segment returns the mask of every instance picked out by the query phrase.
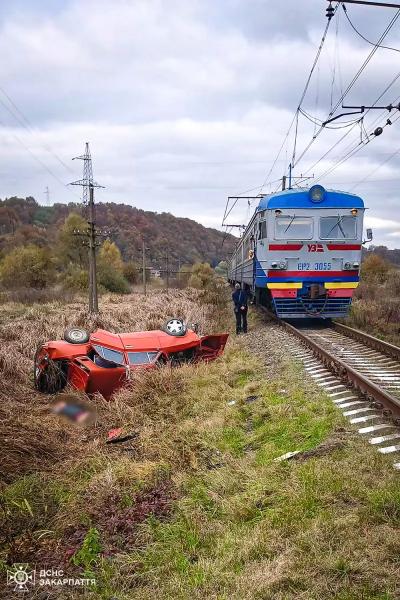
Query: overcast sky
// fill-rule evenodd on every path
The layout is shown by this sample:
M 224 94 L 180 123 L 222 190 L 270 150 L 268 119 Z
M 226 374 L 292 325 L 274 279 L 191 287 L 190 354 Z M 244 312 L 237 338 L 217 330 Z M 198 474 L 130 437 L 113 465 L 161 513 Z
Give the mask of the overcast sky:
M 208 226 L 220 226 L 227 196 L 251 189 L 257 195 L 268 174 L 294 114 L 326 23 L 326 0 L 107 0 L 16 0 L 0 3 L 0 137 L 0 197 L 33 195 L 40 203 L 46 203 L 45 188 L 50 187 L 50 203 L 78 200 L 79 189 L 64 185 L 81 177 L 82 162 L 70 160 L 83 152 L 86 140 L 91 143 L 95 179 L 107 188 L 97 193 L 98 201 L 122 202 L 146 209 L 192 218 Z M 374 227 L 375 242 L 400 248 L 400 119 L 327 176 L 319 177 L 389 117 L 386 111 L 369 111 L 363 133 L 359 125 L 334 130 L 325 128 L 296 166 L 294 174 L 312 173 L 321 184 L 360 194 L 368 207 L 367 225 Z M 373 47 L 355 34 L 341 9 L 331 23 L 325 45 L 302 107 L 311 115 L 324 120 Z M 345 104 L 372 104 L 400 70 L 399 52 L 379 48 L 345 99 Z M 348 5 L 348 15 L 363 35 L 375 42 L 397 11 L 391 9 Z M 286 167 L 293 152 L 293 129 L 263 191 L 274 191 Z M 302 116 L 299 121 L 296 159 L 300 156 L 318 127 Z M 245 222 L 253 208 L 240 201 L 231 216 L 233 222 Z M 378 103 L 383 105 L 400 100 L 400 77 Z M 383 43 L 400 49 L 400 17 Z M 332 127 L 354 119 L 357 115 L 333 122 Z M 332 151 L 313 168 L 314 164 L 337 142 Z M 390 118 L 395 122 L 400 113 L 393 111 Z

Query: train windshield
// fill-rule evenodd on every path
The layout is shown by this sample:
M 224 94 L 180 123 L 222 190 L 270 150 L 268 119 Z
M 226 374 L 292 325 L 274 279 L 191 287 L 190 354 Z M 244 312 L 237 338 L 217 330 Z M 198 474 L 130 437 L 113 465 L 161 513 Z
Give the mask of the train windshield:
M 338 216 L 321 217 L 320 222 L 320 239 L 355 239 L 357 236 L 357 217 L 346 215 L 336 215 Z
M 310 217 L 296 216 L 294 215 L 290 216 L 281 216 L 276 218 L 275 225 L 275 235 L 276 239 L 311 239 L 313 232 L 313 219 Z

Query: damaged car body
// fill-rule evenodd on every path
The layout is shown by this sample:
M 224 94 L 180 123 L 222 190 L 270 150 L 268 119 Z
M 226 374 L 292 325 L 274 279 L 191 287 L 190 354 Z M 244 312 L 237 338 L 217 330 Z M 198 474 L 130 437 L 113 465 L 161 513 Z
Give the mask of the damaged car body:
M 153 369 L 164 365 L 179 366 L 189 362 L 210 361 L 215 359 L 223 353 L 229 334 L 222 334 L 199 336 L 194 325 L 189 329 L 181 319 L 171 319 L 166 324 L 164 330 L 159 330 L 117 334 L 99 329 L 90 334 L 79 328 L 68 329 L 64 335 L 64 340 L 50 341 L 41 345 L 37 350 L 34 361 L 34 381 L 36 389 L 45 393 L 57 393 L 68 384 L 77 389 L 88 394 L 100 393 L 106 398 L 110 398 L 115 391 L 125 383 L 133 379 L 135 370 L 140 369 Z

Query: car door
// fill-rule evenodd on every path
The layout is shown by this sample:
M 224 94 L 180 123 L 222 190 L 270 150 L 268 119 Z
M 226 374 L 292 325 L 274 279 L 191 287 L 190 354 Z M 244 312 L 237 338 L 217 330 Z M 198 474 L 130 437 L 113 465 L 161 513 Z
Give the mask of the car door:
M 198 358 L 206 361 L 215 359 L 223 353 L 228 338 L 228 334 L 218 334 L 212 335 L 204 336 L 200 338 L 200 345 L 198 351 Z

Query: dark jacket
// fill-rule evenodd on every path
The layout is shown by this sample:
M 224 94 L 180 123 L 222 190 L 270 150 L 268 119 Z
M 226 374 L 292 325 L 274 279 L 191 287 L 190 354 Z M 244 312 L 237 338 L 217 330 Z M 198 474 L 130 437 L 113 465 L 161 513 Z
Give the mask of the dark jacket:
M 243 306 L 247 308 L 248 304 L 249 296 L 249 292 L 246 290 L 235 290 L 236 291 L 232 294 L 232 298 L 234 305 L 234 309 L 236 313 Z

